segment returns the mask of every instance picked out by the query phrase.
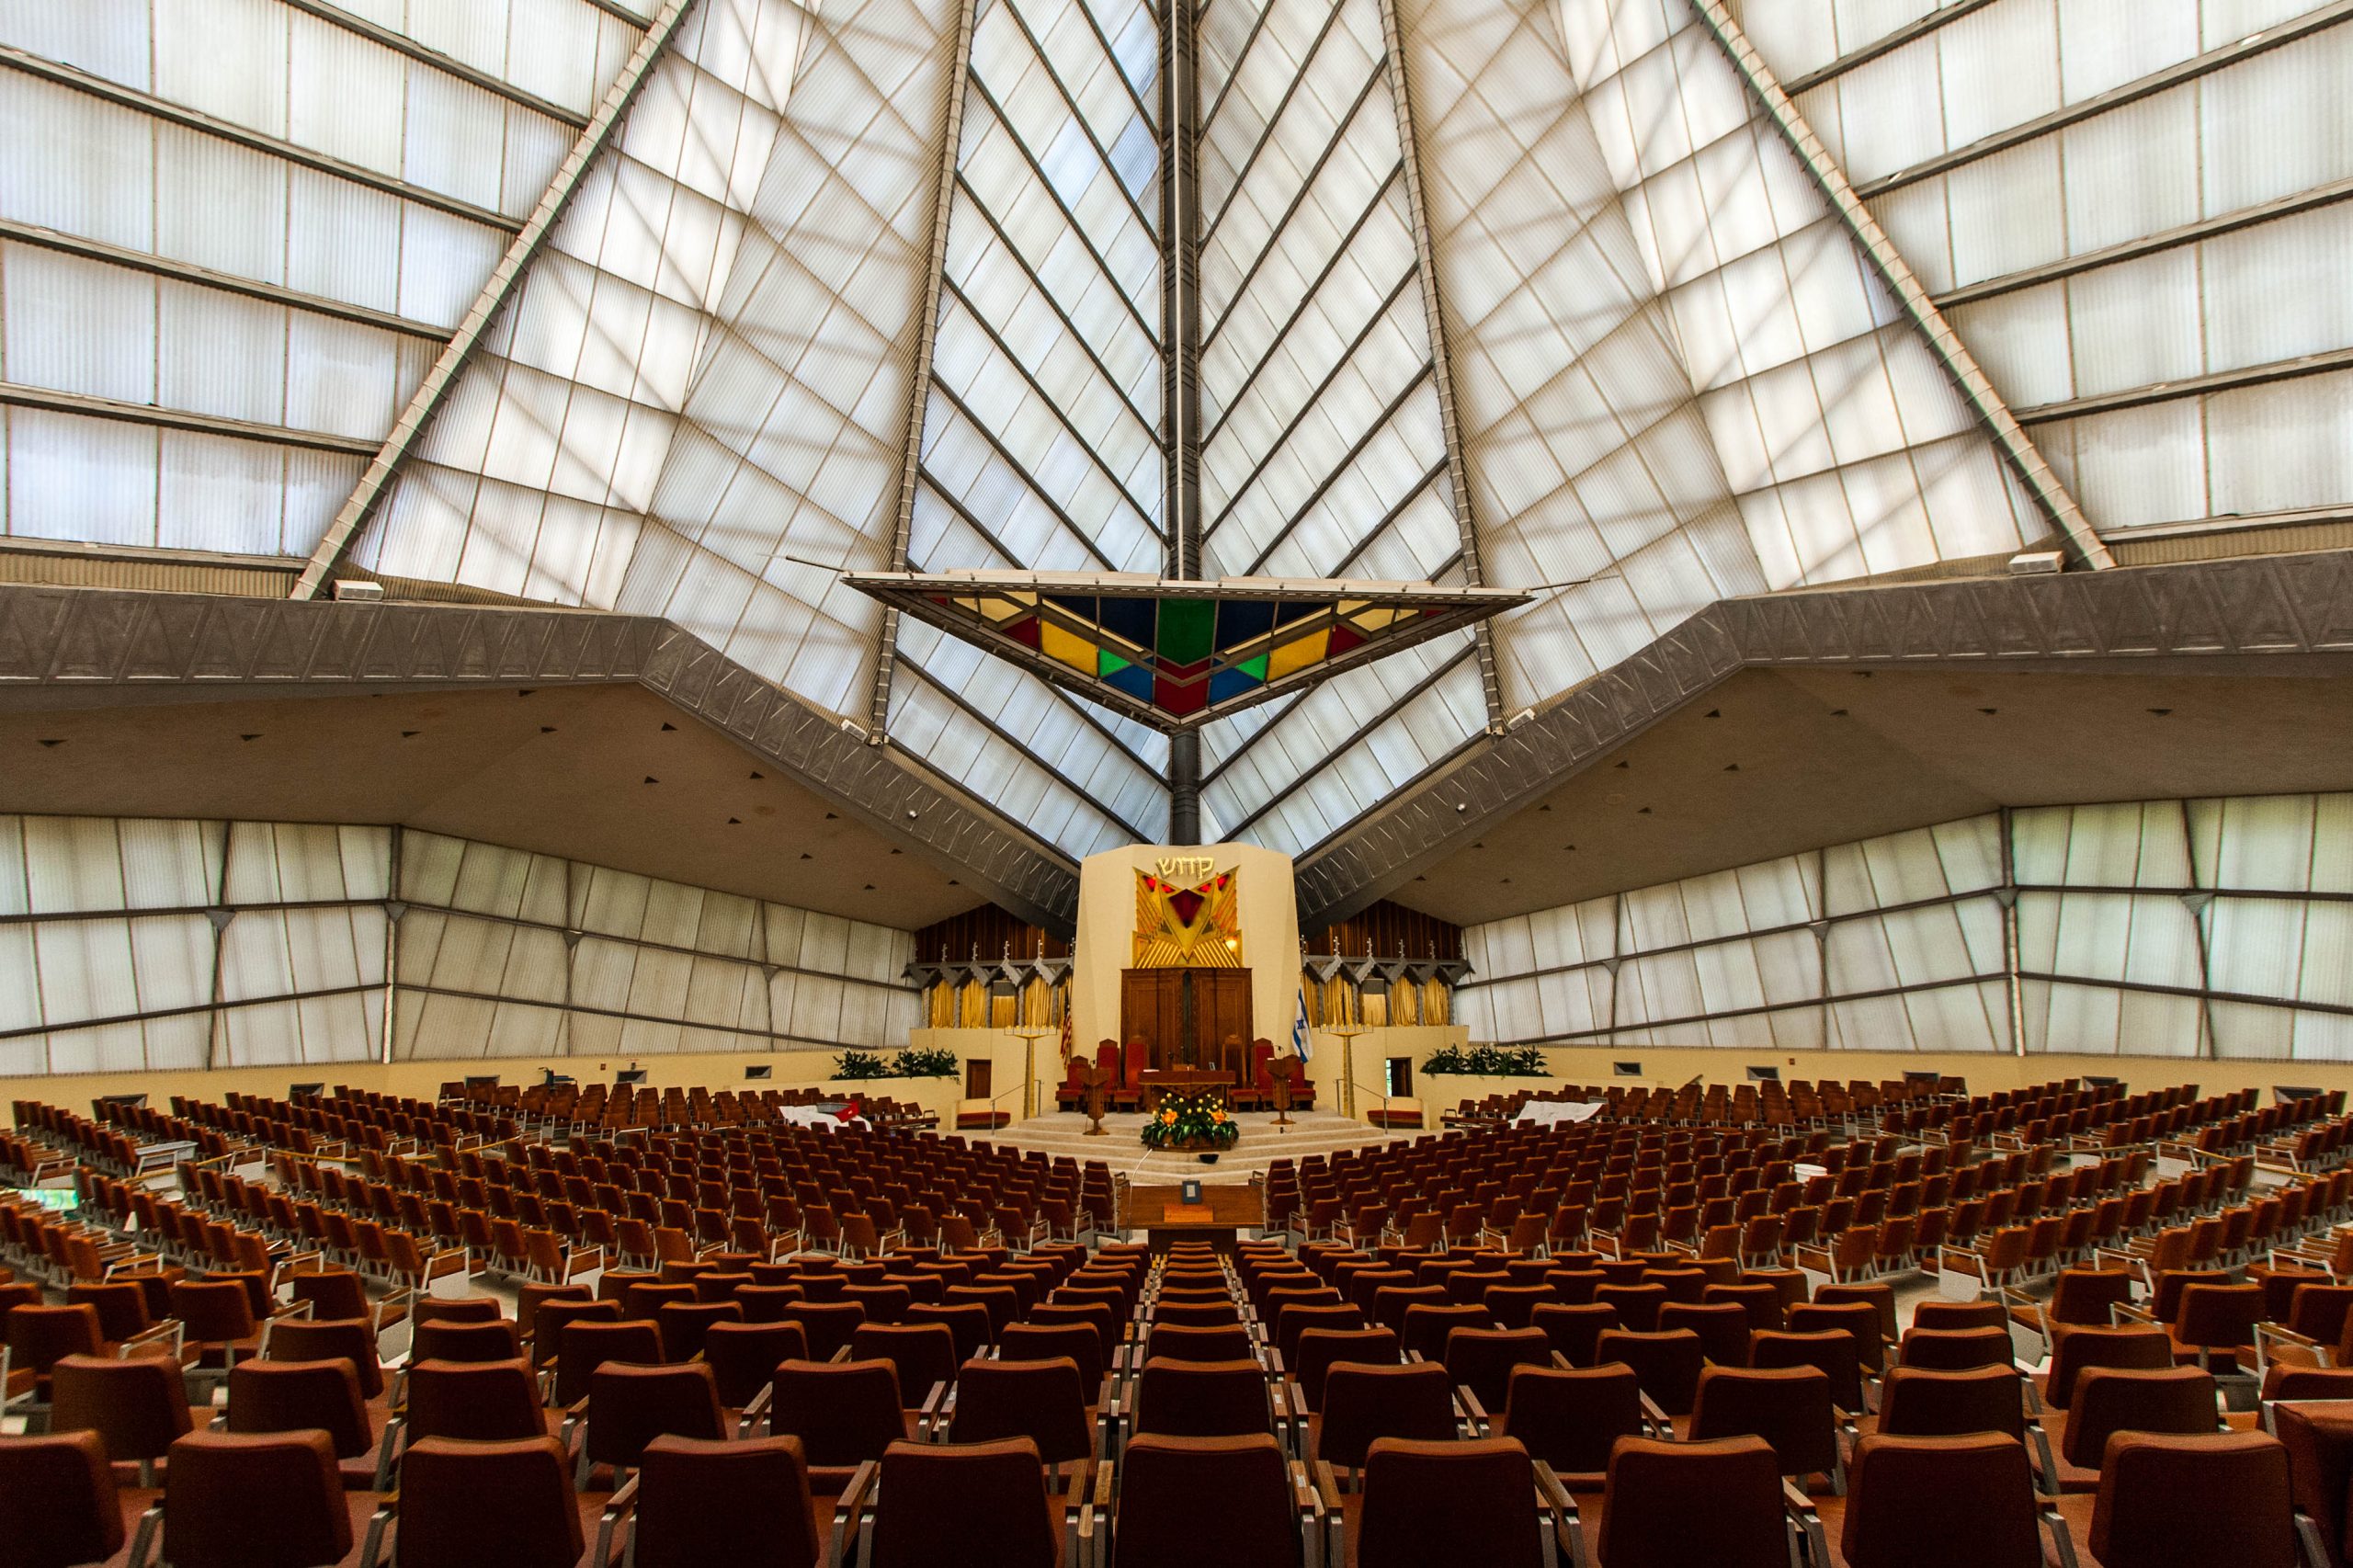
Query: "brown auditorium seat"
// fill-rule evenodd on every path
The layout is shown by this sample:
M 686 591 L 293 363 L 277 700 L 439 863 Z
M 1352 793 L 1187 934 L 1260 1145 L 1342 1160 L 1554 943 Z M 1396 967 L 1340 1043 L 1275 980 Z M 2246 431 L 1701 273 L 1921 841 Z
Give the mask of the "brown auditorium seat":
M 2089 1492 L 2098 1487 L 2105 1448 L 2113 1434 L 2125 1431 L 2188 1436 L 2212 1434 L 2220 1426 L 2212 1375 L 2195 1368 L 2182 1367 L 2151 1370 L 2091 1368 L 2080 1374 L 2062 1436 L 2058 1485 L 2064 1492 Z
M 253 1435 L 197 1431 L 178 1438 L 167 1455 L 162 1523 L 162 1558 L 175 1568 L 315 1568 L 343 1562 L 353 1551 L 353 1521 L 329 1438 L 321 1431 Z M 365 1508 L 367 1494 L 350 1494 Z
M 1493 1329 L 1493 1322 L 1483 1306 L 1416 1303 L 1408 1307 L 1399 1325 L 1401 1344 L 1407 1354 L 1431 1361 L 1442 1361 L 1451 1335 L 1465 1330 L 1481 1331 Z
M 524 1354 L 513 1323 L 503 1319 L 478 1321 L 433 1319 L 415 1324 L 406 1361 L 411 1365 L 426 1360 L 472 1363 L 513 1360 Z
M 231 1370 L 228 1385 L 227 1430 L 244 1433 L 278 1433 L 316 1429 L 326 1432 L 337 1460 L 340 1477 L 347 1489 L 366 1490 L 375 1486 L 377 1448 L 381 1434 L 373 1427 L 354 1367 L 345 1358 L 319 1361 L 250 1360 Z
M 1285 1358 L 1302 1409 L 1312 1412 L 1320 1409 L 1329 1369 L 1345 1361 L 1383 1366 L 1401 1364 L 1402 1351 L 1394 1332 L 1385 1328 L 1360 1328 L 1346 1330 L 1311 1328 L 1301 1335 L 1294 1354 Z
M 2226 1562 L 2233 1568 L 2297 1568 L 2299 1555 L 2293 1526 L 2289 1457 L 2278 1440 L 2257 1432 L 2188 1436 L 2120 1430 L 2109 1439 L 2086 1539 L 2100 1568 L 2207 1568 Z M 2081 1504 L 2062 1500 L 2072 1524 L 2081 1514 Z
M 374 1400 L 384 1394 L 385 1383 L 377 1339 L 365 1318 L 303 1319 L 292 1316 L 273 1322 L 264 1347 L 264 1359 L 296 1361 L 347 1359 L 353 1364 L 363 1399 Z
M 938 1303 L 917 1303 L 909 1309 L 906 1319 L 907 1324 L 939 1324 L 949 1328 L 954 1340 L 958 1363 L 981 1354 L 994 1340 L 995 1330 L 987 1307 L 976 1302 L 945 1302 Z
M 103 1337 L 97 1309 L 86 1304 L 57 1306 L 22 1305 L 8 1311 L 5 1316 L 5 1344 L 10 1365 L 6 1397 L 12 1402 L 28 1392 L 36 1404 L 48 1403 L 51 1369 L 67 1356 L 107 1358 L 109 1348 Z M 244 1298 L 241 1289 L 236 1295 L 241 1306 Z
M 808 1301 L 785 1309 L 782 1321 L 799 1324 L 808 1342 L 812 1359 L 830 1360 L 836 1353 L 849 1346 L 858 1326 L 866 1320 L 864 1307 L 847 1301 Z
M 543 1368 L 555 1364 L 564 1331 L 573 1322 L 621 1322 L 624 1311 L 618 1301 L 564 1297 L 542 1301 L 535 1311 L 529 1338 L 533 1367 Z
M 1745 1436 L 1761 1437 L 1773 1448 L 1782 1475 L 1794 1478 L 1820 1475 L 1830 1480 L 1835 1489 L 1843 1489 L 1844 1476 L 1837 1425 L 1827 1376 L 1815 1368 L 1738 1369 L 1711 1367 L 1700 1372 L 1688 1425 L 1688 1438 L 1694 1442 Z
M 1597 1365 L 1619 1360 L 1633 1368 L 1645 1393 L 1669 1416 L 1686 1415 L 1691 1411 L 1704 1361 L 1699 1337 L 1688 1329 L 1645 1333 L 1631 1330 L 1611 1330 L 1601 1335 L 1595 1352 Z
M 1441 1561 L 1482 1564 L 1483 1568 L 1536 1568 L 1545 1561 L 1544 1522 L 1539 1515 L 1535 1468 L 1523 1446 L 1509 1438 L 1427 1441 L 1384 1437 L 1374 1442 L 1365 1459 L 1360 1498 L 1347 1538 L 1349 1568 L 1421 1568 Z
M 1326 1378 L 1322 1403 L 1310 1426 L 1312 1456 L 1320 1462 L 1351 1470 L 1362 1467 L 1373 1443 L 1383 1437 L 1432 1441 L 1451 1440 L 1461 1436 L 1451 1381 L 1442 1368 L 1431 1365 L 1385 1366 L 1343 1363 L 1333 1366 Z
M 1601 1487 L 1613 1445 L 1621 1437 L 1643 1437 L 1648 1433 L 1639 1383 L 1632 1369 L 1620 1362 L 1597 1368 L 1518 1367 L 1513 1369 L 1504 1407 L 1494 1426 L 1495 1435 L 1520 1440 L 1535 1460 L 1549 1465 L 1572 1490 L 1597 1491 Z
M 2027 1454 L 2016 1438 L 1995 1433 L 1934 1437 L 1868 1436 L 1857 1445 L 1837 1541 L 1846 1568 L 2042 1568 L 2045 1559 L 2038 1526 L 2042 1522 Z
M 1208 1361 L 1229 1361 L 1253 1358 L 1253 1345 L 1246 1330 L 1238 1324 L 1223 1327 L 1196 1327 L 1172 1324 L 1152 1328 L 1144 1342 L 1143 1352 L 1145 1359 Z
M 1099 1457 L 1102 1446 L 1089 1396 L 1095 1390 L 1084 1381 L 1076 1361 L 1064 1358 L 1049 1360 L 976 1359 L 964 1364 L 956 1373 L 956 1402 L 947 1440 L 958 1444 L 989 1442 L 1012 1437 L 1029 1437 L 1046 1465 L 1058 1466 Z
M 1893 1436 L 1943 1437 L 1980 1432 L 1996 1432 L 2024 1440 L 2028 1427 L 2022 1376 L 2013 1366 L 1989 1366 L 1959 1370 L 1943 1370 L 1902 1367 L 1891 1369 L 1883 1385 L 1877 1431 Z
M 735 1568 L 813 1568 L 844 1561 L 854 1522 L 822 1516 L 812 1493 L 809 1464 L 798 1440 L 789 1437 L 719 1443 L 665 1435 L 645 1445 L 632 1491 L 614 1498 L 607 1516 L 628 1520 L 628 1560 L 640 1568 L 700 1568 L 718 1562 Z
M 714 1377 L 709 1366 L 699 1362 L 652 1366 L 608 1363 L 593 1373 L 585 1411 L 585 1439 L 579 1461 L 584 1481 L 596 1465 L 610 1466 L 618 1485 L 624 1471 L 636 1468 L 644 1447 L 656 1437 L 670 1435 L 718 1441 L 729 1435 Z
M 165 1458 L 173 1443 L 196 1426 L 178 1362 L 164 1356 L 113 1358 L 77 1355 L 62 1358 L 51 1368 L 51 1404 L 48 1426 L 51 1433 L 87 1431 L 98 1434 L 110 1464 L 139 1464 L 142 1484 L 151 1486 L 153 1463 Z
M 7 1568 L 66 1568 L 109 1560 L 124 1547 L 126 1533 L 119 1497 L 103 1438 L 94 1430 L 79 1430 L 32 1437 L 0 1437 L 0 1564 Z
M 718 1324 L 744 1322 L 743 1309 L 732 1301 L 710 1302 L 698 1301 L 691 1302 L 666 1302 L 656 1311 L 655 1319 L 663 1338 L 665 1359 L 672 1361 L 690 1360 L 701 1354 L 709 1329 Z
M 745 1412 L 747 1422 L 764 1420 L 767 1435 L 795 1437 L 801 1444 L 808 1465 L 826 1473 L 816 1482 L 821 1490 L 838 1492 L 856 1465 L 880 1460 L 888 1445 L 917 1435 L 916 1419 L 903 1406 L 894 1368 L 888 1360 L 825 1362 L 788 1361 L 777 1367 L 766 1399 Z
M 1443 1362 L 1449 1378 L 1491 1413 L 1502 1410 L 1514 1369 L 1522 1366 L 1548 1367 L 1552 1364 L 1550 1341 L 1540 1329 L 1506 1330 L 1463 1328 L 1455 1330 L 1447 1340 Z
M 1914 1331 L 1924 1330 L 1950 1331 L 1994 1328 L 2006 1329 L 2009 1322 L 2008 1313 L 1999 1301 L 1958 1301 L 1933 1300 L 1919 1302 L 1915 1306 L 1911 1327 Z
M 1898 1348 L 1897 1366 L 1934 1370 L 1963 1370 L 1978 1368 L 2012 1365 L 2011 1341 L 2006 1325 L 1951 1329 L 1915 1327 L 1905 1333 Z
M 1110 1520 L 1097 1519 L 1098 1533 L 1109 1526 L 1111 1549 L 1121 1568 L 1189 1568 L 1207 1562 L 1227 1568 L 1295 1568 L 1302 1562 L 1316 1562 L 1322 1544 L 1314 1539 L 1317 1512 L 1312 1499 L 1288 1472 L 1281 1446 L 1268 1434 L 1185 1438 L 1145 1433 L 1131 1440 L 1121 1457 L 1115 1514 Z
M 556 1381 L 553 1403 L 567 1408 L 589 1393 L 590 1380 L 596 1369 L 609 1361 L 652 1366 L 663 1362 L 663 1348 L 657 1325 L 636 1321 L 575 1318 L 563 1325 L 556 1358 Z
M 1033 1445 L 1018 1438 L 985 1444 L 946 1446 L 894 1442 L 881 1459 L 869 1568 L 936 1568 L 939 1563 L 972 1561 L 972 1543 L 984 1540 L 993 1568 L 1050 1568 L 1077 1557 L 1075 1499 L 1058 1510 L 1046 1489 L 1044 1468 Z
M 2070 1406 L 2080 1373 L 2094 1368 L 2163 1369 L 2175 1364 L 2169 1340 L 2163 1331 L 2145 1325 L 2120 1327 L 2078 1327 L 2066 1331 L 2055 1341 L 2041 1395 L 2050 1405 L 2063 1411 Z
M 1217 1437 L 1274 1431 L 1274 1411 L 1265 1369 L 1252 1360 L 1202 1361 L 1147 1358 L 1135 1379 L 1124 1418 L 1129 1434 L 1152 1433 L 1180 1437 Z M 1440 1381 L 1445 1378 L 1442 1369 L 1430 1368 Z
M 501 1321 L 505 1316 L 502 1303 L 493 1296 L 478 1296 L 457 1298 L 426 1296 L 417 1299 L 412 1315 L 415 1324 L 420 1325 L 430 1323 L 481 1323 Z
M 1598 1528 L 1599 1560 L 1609 1568 L 1686 1568 L 1703 1562 L 1710 1568 L 1785 1568 L 1797 1559 L 1779 1469 L 1771 1446 L 1762 1439 L 1746 1436 L 1697 1444 L 1622 1437 L 1611 1453 L 1606 1499 Z
M 1614 1307 L 1598 1303 L 1541 1305 L 1534 1310 L 1532 1325 L 1545 1332 L 1554 1350 L 1573 1366 L 1588 1367 L 1596 1365 L 1599 1341 L 1604 1334 L 1624 1328 L 1624 1323 Z
M 1704 1358 L 1715 1366 L 1745 1367 L 1752 1324 L 1747 1306 L 1737 1302 L 1695 1303 L 1671 1301 L 1661 1307 L 1656 1324 L 1662 1332 L 1686 1328 L 1699 1336 Z
M 435 1437 L 417 1441 L 404 1459 L 400 1492 L 386 1502 L 381 1517 L 392 1536 L 392 1561 L 401 1568 L 574 1568 L 582 1554 L 583 1530 L 563 1450 L 555 1439 L 544 1436 L 514 1441 L 472 1442 Z

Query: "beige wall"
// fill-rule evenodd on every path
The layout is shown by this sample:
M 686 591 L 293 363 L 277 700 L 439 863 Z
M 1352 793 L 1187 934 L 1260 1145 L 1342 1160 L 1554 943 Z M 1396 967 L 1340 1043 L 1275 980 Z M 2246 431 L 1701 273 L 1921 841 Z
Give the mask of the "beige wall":
M 1194 847 L 1131 846 L 1090 856 L 1083 861 L 1072 1003 L 1074 1040 L 1086 1046 L 1119 1034 L 1121 971 L 1131 966 L 1135 915 L 1135 870 L 1152 870 L 1157 858 L 1173 856 L 1212 856 L 1218 870 L 1238 869 L 1243 960 L 1251 971 L 1255 1035 L 1280 1043 L 1288 1040 L 1294 1017 L 1300 974 L 1300 931 L 1290 857 L 1253 845 L 1224 844 Z

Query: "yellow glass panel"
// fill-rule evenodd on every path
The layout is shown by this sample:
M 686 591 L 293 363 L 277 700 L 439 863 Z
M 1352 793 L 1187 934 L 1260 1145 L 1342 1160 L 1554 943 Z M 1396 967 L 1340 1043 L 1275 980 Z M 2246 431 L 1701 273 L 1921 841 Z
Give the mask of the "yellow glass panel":
M 1041 651 L 1050 657 L 1056 659 L 1086 675 L 1093 676 L 1097 673 L 1097 645 L 1040 619 Z
M 1003 597 L 992 597 L 970 602 L 992 622 L 1001 622 L 1028 612 L 1028 608 L 1009 602 Z M 959 599 L 959 605 L 967 604 L 966 600 Z
M 1393 607 L 1371 607 L 1350 614 L 1347 619 L 1357 626 L 1367 631 L 1378 631 L 1390 625 L 1398 618 L 1399 610 Z
M 1267 679 L 1272 681 L 1322 661 L 1326 656 L 1329 640 L 1329 628 L 1314 631 L 1277 648 L 1271 653 Z

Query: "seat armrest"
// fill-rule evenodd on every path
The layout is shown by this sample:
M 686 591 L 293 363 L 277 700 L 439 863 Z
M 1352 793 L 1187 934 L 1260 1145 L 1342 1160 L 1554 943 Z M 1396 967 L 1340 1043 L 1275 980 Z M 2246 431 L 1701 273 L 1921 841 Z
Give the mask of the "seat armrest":
M 375 1490 L 381 1493 L 391 1490 L 391 1474 L 404 1438 L 406 1421 L 404 1414 L 395 1413 L 388 1419 L 380 1441 L 375 1478 Z
M 1533 1464 L 1540 1513 L 1550 1513 L 1555 1541 L 1569 1568 L 1586 1568 L 1586 1559 L 1580 1515 L 1576 1504 L 1552 1467 L 1540 1460 Z
M 2050 1540 L 2052 1555 L 2061 1568 L 2078 1568 L 2078 1560 L 2067 1524 L 2054 1503 L 2045 1501 L 2038 1508 L 2039 1522 Z
M 862 1527 L 863 1516 L 879 1474 L 879 1461 L 869 1460 L 858 1464 L 850 1482 L 837 1499 L 824 1568 L 844 1568 L 851 1561 L 849 1551 Z
M 386 1550 L 396 1522 L 399 1499 L 396 1492 L 382 1496 L 369 1517 L 365 1530 L 360 1559 L 360 1568 L 375 1568 L 391 1562 L 396 1544 Z
M 1473 1436 L 1483 1437 L 1489 1435 L 1491 1417 L 1474 1391 L 1467 1387 L 1458 1386 L 1458 1407 L 1471 1423 Z
M 1639 1396 L 1645 1422 L 1651 1426 L 1653 1437 L 1661 1440 L 1674 1440 L 1674 1432 L 1671 1419 L 1647 1392 L 1641 1392 Z
M 951 1384 L 947 1381 L 933 1382 L 918 1411 L 918 1435 L 929 1434 L 929 1440 L 942 1440 L 940 1434 L 948 1410 L 948 1403 Z
M 153 1568 L 156 1546 L 159 1540 L 164 1518 L 164 1506 L 160 1498 L 140 1515 L 127 1561 L 130 1568 Z M 0 1360 L 0 1369 L 5 1369 L 5 1360 Z
M 1785 1478 L 1781 1483 L 1784 1505 L 1790 1532 L 1802 1541 L 1809 1562 L 1825 1564 L 1831 1561 L 1822 1522 L 1813 1504 L 1809 1497 Z
M 2126 1303 L 2118 1302 L 2109 1304 L 2111 1326 L 2127 1326 L 2134 1324 L 2156 1326 L 2157 1323 L 2153 1312 Z
M 2047 1432 L 2039 1413 L 2029 1413 L 2023 1417 L 2025 1432 L 2031 1465 L 2035 1471 L 2038 1489 L 2044 1496 L 2056 1497 L 2059 1493 L 2058 1469 Z M 2031 1386 L 2029 1382 L 2029 1393 L 2031 1397 Z
M 593 1568 L 608 1568 L 615 1562 L 614 1537 L 616 1528 L 630 1521 L 638 1500 L 640 1476 L 632 1473 L 624 1484 L 608 1497 L 599 1518 L 591 1562 Z M 626 1534 L 623 1539 L 624 1551 L 627 1548 Z

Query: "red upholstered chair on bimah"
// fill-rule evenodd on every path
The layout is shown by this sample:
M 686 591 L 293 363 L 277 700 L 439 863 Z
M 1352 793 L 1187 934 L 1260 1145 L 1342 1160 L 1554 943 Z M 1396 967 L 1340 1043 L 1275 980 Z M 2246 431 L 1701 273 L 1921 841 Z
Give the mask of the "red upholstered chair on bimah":
M 1142 1037 L 1133 1037 L 1127 1041 L 1121 1052 L 1121 1069 L 1119 1087 L 1112 1094 L 1114 1108 L 1132 1110 L 1142 1108 L 1143 1075 L 1152 1066 L 1150 1046 Z
M 1055 1099 L 1058 1109 L 1067 1112 L 1084 1110 L 1086 1090 L 1078 1079 L 1081 1059 L 1074 1052 L 1067 1062 L 1064 1078 L 1055 1090 Z
M 1096 1051 L 1096 1064 L 1105 1085 L 1105 1103 L 1107 1111 L 1131 1111 L 1140 1108 L 1141 1099 L 1140 1089 L 1131 1085 L 1123 1075 L 1121 1049 L 1116 1041 L 1106 1040 L 1099 1042 Z

